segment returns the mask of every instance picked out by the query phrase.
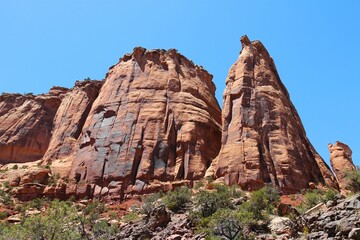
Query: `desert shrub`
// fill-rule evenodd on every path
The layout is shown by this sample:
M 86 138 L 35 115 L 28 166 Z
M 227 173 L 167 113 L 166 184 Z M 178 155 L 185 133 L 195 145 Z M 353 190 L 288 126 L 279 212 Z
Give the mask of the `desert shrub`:
M 51 239 L 55 240 L 59 239 L 82 239 L 81 234 L 78 228 L 79 224 L 77 218 L 77 210 L 73 207 L 69 205 L 65 202 L 53 201 L 50 206 L 43 214 L 33 215 L 26 217 L 22 223 L 17 225 L 10 225 L 6 227 L 1 229 L 0 235 L 2 235 L 3 239 Z
M 145 198 L 143 203 L 140 208 L 140 212 L 146 215 L 146 216 L 150 216 L 155 207 L 155 202 L 162 198 L 163 194 L 162 192 L 158 192 L 149 195 Z
M 235 239 L 241 239 L 243 234 L 242 231 L 245 225 L 251 222 L 254 217 L 251 212 L 238 210 L 224 209 L 220 209 L 210 217 L 209 225 L 210 235 L 221 236 L 219 237 L 225 238 L 230 240 Z
M 114 225 L 110 225 L 104 220 L 99 220 L 101 221 L 97 221 L 92 227 L 91 235 L 93 236 L 93 239 L 102 240 L 107 240 L 109 239 L 117 233 L 119 232 L 119 228 Z
M 4 211 L 3 211 L 1 212 L 0 213 L 0 220 L 5 219 L 8 215 L 8 213 Z
M 14 165 L 13 165 L 12 169 L 14 170 L 18 169 L 18 165 L 16 164 Z
M 205 218 L 210 216 L 215 213 L 218 209 L 223 208 L 230 208 L 231 206 L 231 193 L 228 186 L 222 185 L 215 185 L 215 190 L 213 191 L 200 191 L 195 198 L 195 207 L 200 216 L 200 217 Z
M 123 221 L 128 222 L 137 221 L 141 219 L 142 218 L 138 215 L 139 214 L 135 212 L 131 212 L 127 214 L 122 217 L 122 219 Z
M 355 170 L 347 172 L 345 175 L 345 177 L 349 182 L 349 186 L 351 190 L 351 191 L 355 192 L 359 192 L 360 190 L 360 168 L 358 165 Z
M 10 193 L 7 192 L 7 191 L 0 189 L 0 203 L 4 204 L 5 205 L 9 206 L 13 205 L 13 201 L 11 196 Z
M 182 209 L 190 202 L 191 202 L 191 191 L 188 187 L 184 186 L 177 188 L 173 191 L 167 192 L 163 198 L 164 202 L 169 209 L 175 212 L 177 212 Z
M 335 189 L 331 188 L 330 188 L 326 190 L 315 189 L 311 190 L 306 190 L 304 193 L 304 202 L 300 205 L 298 209 L 300 212 L 304 212 L 322 202 L 325 203 L 330 200 L 334 199 L 338 193 Z
M 50 175 L 48 179 L 48 186 L 56 186 L 57 183 L 60 178 L 60 174 L 59 173 L 55 173 L 55 174 Z
M 254 218 L 258 220 L 266 218 L 267 214 L 272 213 L 274 209 L 274 205 L 278 204 L 280 200 L 280 194 L 277 189 L 273 188 L 275 187 L 266 186 L 261 189 L 253 192 L 252 191 L 251 198 L 248 203 L 244 205 L 244 207 L 246 206 L 250 212 L 254 215 Z
M 83 213 L 86 217 L 87 223 L 95 224 L 96 220 L 100 218 L 100 214 L 104 212 L 105 210 L 105 205 L 98 200 L 95 200 L 91 202 L 84 208 Z
M 6 189 L 7 189 L 11 190 L 12 188 L 12 187 L 8 181 L 7 181 L 3 183 L 3 187 Z
M 34 208 L 40 210 L 44 207 L 48 200 L 45 198 L 36 198 L 30 201 L 26 204 L 25 203 L 26 208 Z

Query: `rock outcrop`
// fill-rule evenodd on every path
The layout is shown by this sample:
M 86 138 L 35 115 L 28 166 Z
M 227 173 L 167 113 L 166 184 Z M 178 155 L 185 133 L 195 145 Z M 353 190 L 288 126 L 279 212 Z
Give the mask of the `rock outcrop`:
M 333 239 L 337 240 L 354 239 L 360 239 L 360 195 L 355 195 L 351 197 L 346 199 L 340 197 L 328 202 L 324 205 L 318 210 L 312 211 L 299 218 L 297 222 L 299 227 L 304 227 L 308 230 L 307 239 Z
M 215 86 L 212 81 L 212 76 L 201 67 L 195 65 L 175 50 L 148 50 L 139 47 L 134 49 L 134 53 L 125 55 L 116 65 L 110 68 L 102 88 L 90 111 L 82 130 L 79 142 L 79 149 L 75 155 L 71 169 L 70 180 L 75 179 L 75 183 L 67 189 L 68 194 L 85 195 L 119 194 L 122 198 L 127 192 L 152 192 L 160 189 L 169 190 L 175 184 L 190 183 L 203 177 L 206 170 L 219 152 L 221 133 L 220 129 L 221 113 L 219 106 L 214 96 Z
M 67 89 L 58 87 L 52 88 L 48 94 L 43 94 L 36 96 L 29 94 L 22 95 L 18 94 L 2 94 L 0 97 L 0 164 L 13 163 L 20 163 L 29 162 L 40 159 L 43 156 L 47 149 L 49 144 L 53 124 L 53 120 L 62 98 Z
M 345 177 L 347 172 L 349 172 L 353 170 L 355 170 L 355 165 L 353 164 L 352 157 L 352 152 L 349 146 L 341 142 L 338 141 L 334 144 L 328 144 L 328 146 L 330 153 L 330 160 L 331 166 L 334 172 L 336 177 L 339 184 L 340 190 L 345 193 L 351 190 L 349 187 L 349 182 Z
M 230 69 L 226 82 L 226 87 L 223 98 L 222 123 L 222 146 L 218 157 L 208 172 L 214 172 L 216 178 L 223 177 L 227 184 L 239 184 L 243 189 L 250 190 L 258 189 L 266 183 L 271 183 L 281 188 L 284 193 L 292 193 L 308 187 L 309 183 L 324 184 L 337 188 L 337 184 L 332 172 L 307 139 L 305 131 L 297 112 L 290 99 L 289 95 L 278 74 L 274 62 L 260 41 L 250 42 L 247 36 L 241 37 L 242 49 L 238 60 Z
M 97 97 L 104 81 L 90 80 L 85 81 L 77 81 L 75 85 L 64 97 L 58 109 L 53 122 L 53 129 L 48 149 L 47 150 L 42 159 L 42 165 L 50 165 L 53 173 L 57 174 L 61 177 L 68 177 L 70 173 L 70 169 L 75 155 L 78 149 L 78 142 L 82 129 L 93 103 Z

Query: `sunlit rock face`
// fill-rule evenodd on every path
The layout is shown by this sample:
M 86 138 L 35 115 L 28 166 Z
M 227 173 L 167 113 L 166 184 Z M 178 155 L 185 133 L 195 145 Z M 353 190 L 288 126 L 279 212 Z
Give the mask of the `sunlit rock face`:
M 296 192 L 309 186 L 309 183 L 324 184 L 337 188 L 337 184 L 332 172 L 307 139 L 305 131 L 298 114 L 290 99 L 288 92 L 279 77 L 274 62 L 261 42 L 257 41 L 251 41 L 244 35 L 241 39 L 242 48 L 239 58 L 231 68 L 226 81 L 226 87 L 223 97 L 222 122 L 222 144 L 218 158 L 213 163 L 208 172 L 213 174 L 218 178 L 222 176 L 227 184 L 239 184 L 243 189 L 250 190 L 258 189 L 266 183 L 271 183 L 281 188 L 284 193 Z
M 22 95 L 20 94 L 2 94 L 0 97 L 0 164 L 13 163 L 20 163 L 29 162 L 40 159 L 47 150 L 50 140 L 54 117 L 64 95 L 68 90 L 64 88 L 53 87 L 48 94 L 43 94 L 35 96 L 31 93 Z
M 69 186 L 67 190 L 68 194 L 87 195 L 96 195 L 119 194 L 122 198 L 126 193 L 143 192 L 151 192 L 161 189 L 168 190 L 179 184 L 190 183 L 203 177 L 207 168 L 218 154 L 220 147 L 221 132 L 220 128 L 221 116 L 221 111 L 214 96 L 215 86 L 212 81 L 212 76 L 206 71 L 174 50 L 147 50 L 143 48 L 135 48 L 133 53 L 125 55 L 115 66 L 111 67 L 97 98 L 93 104 L 82 130 L 78 143 L 79 148 L 75 155 L 71 170 L 70 179 L 75 179 L 75 185 Z
M 334 172 L 339 184 L 340 189 L 343 193 L 347 193 L 351 190 L 349 185 L 349 181 L 350 180 L 346 179 L 346 174 L 350 172 L 351 171 L 355 170 L 355 166 L 352 160 L 352 151 L 349 146 L 341 142 L 338 141 L 334 144 L 328 144 L 328 146 L 330 153 L 330 160 L 331 166 Z

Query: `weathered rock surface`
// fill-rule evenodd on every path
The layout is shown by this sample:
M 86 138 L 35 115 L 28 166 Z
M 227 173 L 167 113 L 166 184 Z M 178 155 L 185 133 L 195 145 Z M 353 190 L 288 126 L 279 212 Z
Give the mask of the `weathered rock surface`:
M 127 192 L 141 192 L 147 189 L 152 189 L 151 182 L 156 180 L 159 185 L 156 189 L 162 188 L 162 183 L 171 188 L 171 182 L 177 180 L 186 180 L 190 181 L 202 178 L 206 170 L 217 155 L 220 148 L 220 128 L 221 114 L 219 106 L 214 96 L 215 86 L 212 81 L 212 76 L 201 67 L 195 65 L 189 60 L 174 50 L 154 50 L 148 51 L 143 48 L 135 48 L 133 53 L 125 55 L 116 65 L 110 68 L 103 86 L 89 113 L 83 128 L 79 143 L 79 149 L 76 153 L 71 169 L 70 179 L 76 179 L 76 185 L 68 188 L 68 194 L 82 194 L 86 195 L 94 193 L 95 188 L 97 193 L 116 193 L 122 196 Z
M 63 88 L 55 87 L 49 93 L 36 96 L 29 94 L 22 95 L 18 94 L 2 94 L 0 97 L 0 164 L 19 162 L 19 163 L 28 162 L 40 159 L 44 154 L 48 147 L 50 139 L 54 117 L 59 106 L 63 95 L 68 90 Z
M 64 97 L 54 118 L 53 129 L 48 149 L 47 150 L 42 159 L 42 165 L 50 165 L 53 174 L 57 174 L 61 177 L 68 178 L 73 160 L 79 146 L 78 141 L 80 135 L 84 124 L 93 103 L 96 98 L 103 83 L 103 81 L 89 80 L 84 81 L 77 81 L 74 86 Z M 55 190 L 52 188 L 47 190 L 46 188 L 48 196 L 49 190 Z
M 346 173 L 350 171 L 355 170 L 355 165 L 353 164 L 352 157 L 352 152 L 349 146 L 345 144 L 338 141 L 334 144 L 328 144 L 328 146 L 330 153 L 330 160 L 331 166 L 334 172 L 340 187 L 340 190 L 345 193 L 346 192 L 350 190 L 349 187 L 348 181 L 345 177 Z
M 270 182 L 282 189 L 284 193 L 296 192 L 309 186 L 309 183 L 324 184 L 337 188 L 337 183 L 330 169 L 314 149 L 307 137 L 299 116 L 290 99 L 289 95 L 278 74 L 274 62 L 260 41 L 250 42 L 248 38 L 245 36 L 241 38 L 242 48 L 240 55 L 236 63 L 230 69 L 226 82 L 226 87 L 223 97 L 222 124 L 222 146 L 218 157 L 209 171 L 214 173 L 216 178 L 223 177 L 227 184 L 239 184 L 243 189 L 250 190 L 257 189 Z
M 354 239 L 359 239 L 360 216 L 359 212 L 360 208 L 360 195 L 356 195 L 346 199 L 338 199 L 330 203 L 332 204 L 325 204 L 330 206 L 324 210 L 312 212 L 298 219 L 298 226 L 305 226 L 309 230 L 308 239 Z

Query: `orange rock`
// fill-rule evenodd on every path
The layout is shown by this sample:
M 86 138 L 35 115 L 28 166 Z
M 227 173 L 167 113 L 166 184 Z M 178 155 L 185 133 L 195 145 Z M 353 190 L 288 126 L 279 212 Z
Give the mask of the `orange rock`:
M 196 180 L 201 179 L 211 162 L 217 155 L 220 148 L 220 108 L 214 96 L 215 90 L 211 75 L 201 67 L 195 65 L 175 50 L 146 50 L 142 48 L 135 48 L 133 53 L 125 55 L 107 74 L 104 84 L 90 111 L 83 128 L 79 143 L 79 149 L 76 153 L 71 169 L 70 178 L 76 180 L 78 184 L 98 185 L 97 192 L 101 193 L 100 189 L 109 185 L 113 181 L 121 183 L 120 195 L 132 188 L 136 192 L 145 189 L 158 189 L 150 186 L 152 181 Z
M 102 81 L 96 81 L 86 81 L 76 82 L 75 87 L 65 95 L 56 113 L 53 123 L 53 129 L 49 146 L 43 158 L 43 164 L 51 163 L 54 160 L 63 158 L 73 154 L 77 149 L 77 140 L 80 135 L 81 131 L 93 103 L 97 96 L 102 85 Z
M 4 94 L 0 96 L 0 164 L 13 163 L 20 163 L 29 162 L 40 159 L 46 151 L 49 144 L 54 116 L 60 104 L 63 93 L 68 91 L 62 88 L 54 88 L 49 93 L 36 96 L 29 94 L 22 95 L 18 94 Z
M 226 82 L 226 87 L 223 98 L 222 123 L 222 146 L 218 157 L 208 171 L 218 177 L 224 177 L 226 184 L 239 184 L 244 190 L 254 190 L 260 188 L 266 183 L 271 183 L 281 188 L 284 193 L 292 193 L 308 187 L 310 181 L 319 184 L 327 184 L 333 187 L 337 187 L 336 181 L 329 168 L 314 149 L 306 136 L 302 123 L 285 87 L 279 77 L 274 62 L 261 42 L 257 41 L 252 42 L 245 36 L 241 37 L 242 49 L 238 60 L 230 69 Z
M 343 193 L 345 193 L 349 192 L 350 188 L 349 187 L 348 181 L 345 177 L 346 173 L 356 169 L 354 163 L 353 165 L 352 156 L 352 152 L 349 146 L 341 142 L 338 141 L 334 144 L 328 144 L 328 146 L 330 153 L 330 162 L 333 170 L 339 183 L 340 189 Z

